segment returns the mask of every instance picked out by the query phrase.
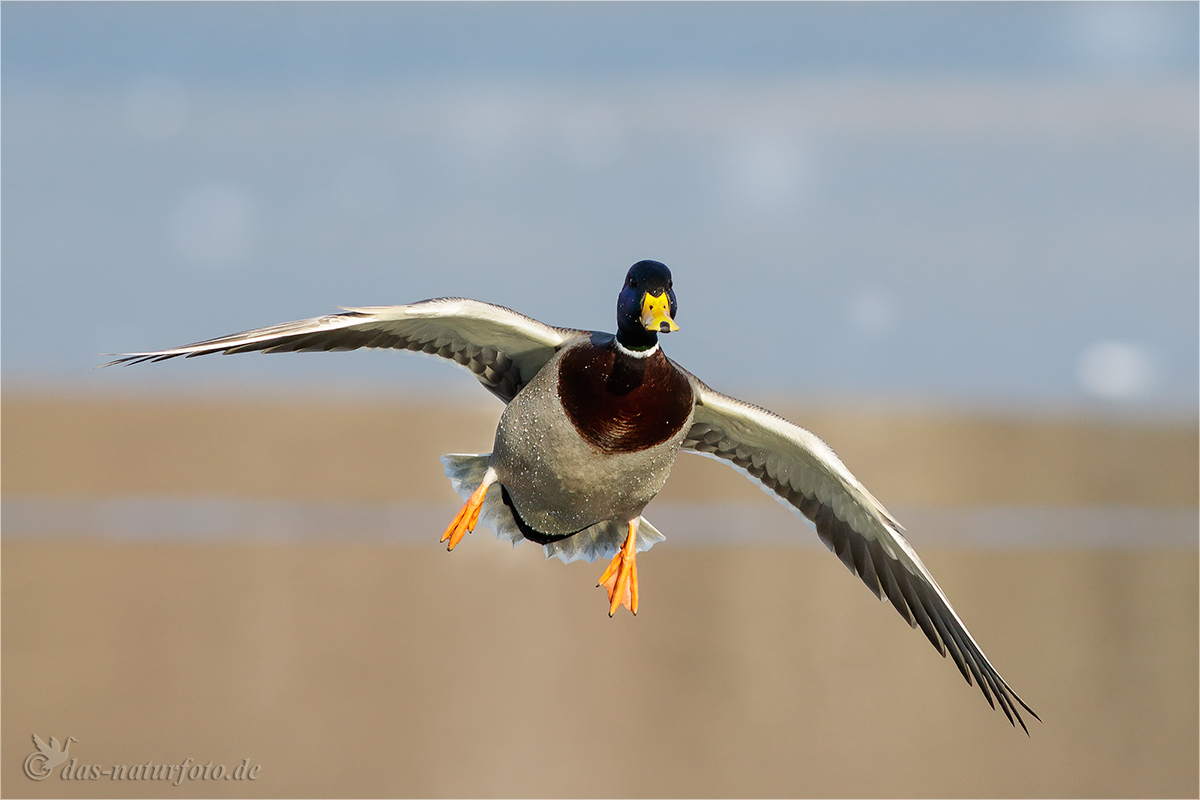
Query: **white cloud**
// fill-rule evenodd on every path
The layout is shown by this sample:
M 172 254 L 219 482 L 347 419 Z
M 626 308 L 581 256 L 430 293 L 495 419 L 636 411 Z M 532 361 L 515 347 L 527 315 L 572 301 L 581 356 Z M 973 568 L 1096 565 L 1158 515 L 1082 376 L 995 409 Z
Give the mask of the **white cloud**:
M 800 144 L 791 138 L 768 134 L 745 135 L 728 150 L 725 166 L 726 184 L 730 199 L 737 207 L 752 213 L 773 213 L 781 211 L 801 200 L 806 192 L 809 177 L 805 155 Z
M 848 316 L 851 323 L 859 332 L 869 336 L 879 335 L 887 332 L 892 329 L 894 321 L 894 310 L 891 301 L 881 293 L 872 291 L 861 294 L 853 298 L 848 308 Z
M 1118 401 L 1136 400 L 1149 394 L 1154 390 L 1158 378 L 1155 360 L 1146 348 L 1128 342 L 1118 341 L 1100 341 L 1091 345 L 1082 352 L 1077 361 L 1076 372 L 1080 384 L 1086 393 L 1100 399 Z
M 1163 14 L 1163 10 L 1150 3 L 1108 2 L 1082 2 L 1075 4 L 1068 4 L 1065 8 L 1071 19 L 1070 37 L 1076 50 L 1085 61 L 1097 67 L 1134 69 L 1154 67 L 1160 63 L 1165 53 L 1175 44 L 1171 18 Z

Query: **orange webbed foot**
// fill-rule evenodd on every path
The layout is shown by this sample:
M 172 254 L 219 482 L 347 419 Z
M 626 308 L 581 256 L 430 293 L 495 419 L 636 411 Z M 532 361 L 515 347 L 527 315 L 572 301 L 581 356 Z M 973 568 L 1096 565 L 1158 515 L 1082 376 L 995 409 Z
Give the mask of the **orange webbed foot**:
M 623 605 L 636 615 L 638 608 L 638 582 L 636 560 L 636 544 L 638 524 L 639 519 L 629 522 L 629 533 L 624 544 L 603 573 L 597 585 L 605 587 L 610 604 L 609 617 L 614 616 L 619 606 Z
M 482 505 L 488 489 L 498 479 L 495 473 L 490 467 L 485 474 L 484 479 L 479 486 L 470 496 L 451 522 L 439 541 L 448 542 L 448 551 L 452 551 L 455 547 L 467 533 L 472 532 L 478 521 Z

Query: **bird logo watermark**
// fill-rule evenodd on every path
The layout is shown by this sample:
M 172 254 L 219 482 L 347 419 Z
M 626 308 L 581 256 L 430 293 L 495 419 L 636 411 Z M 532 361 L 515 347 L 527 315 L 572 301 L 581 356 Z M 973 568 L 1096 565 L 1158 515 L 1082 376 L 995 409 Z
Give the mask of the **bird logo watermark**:
M 68 737 L 64 746 L 60 746 L 59 742 L 55 736 L 49 737 L 49 745 L 38 736 L 35 732 L 32 737 L 36 750 L 25 759 L 23 767 L 26 775 L 31 779 L 37 781 L 43 780 L 51 774 L 55 768 L 67 760 L 70 743 L 79 741 L 72 737 Z

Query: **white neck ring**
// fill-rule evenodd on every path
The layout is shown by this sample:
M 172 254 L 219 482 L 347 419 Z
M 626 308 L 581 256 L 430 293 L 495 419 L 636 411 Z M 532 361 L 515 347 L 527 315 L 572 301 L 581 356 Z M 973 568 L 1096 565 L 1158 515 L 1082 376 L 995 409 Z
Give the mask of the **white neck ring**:
M 651 356 L 659 350 L 659 344 L 657 341 L 650 349 L 643 351 L 638 351 L 632 350 L 622 345 L 618 338 L 614 338 L 614 342 L 618 351 L 626 355 L 636 358 L 645 358 Z

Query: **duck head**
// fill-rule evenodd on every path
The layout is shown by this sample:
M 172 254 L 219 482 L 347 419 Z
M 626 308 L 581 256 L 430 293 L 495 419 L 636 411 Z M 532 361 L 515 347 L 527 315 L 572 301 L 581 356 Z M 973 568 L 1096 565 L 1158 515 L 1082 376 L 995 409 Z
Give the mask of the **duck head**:
M 625 348 L 636 351 L 648 350 L 656 345 L 658 333 L 669 333 L 679 329 L 674 320 L 677 310 L 677 302 L 672 287 L 671 273 L 665 265 L 657 261 L 645 260 L 633 265 L 628 272 L 618 300 L 617 313 L 617 340 Z

